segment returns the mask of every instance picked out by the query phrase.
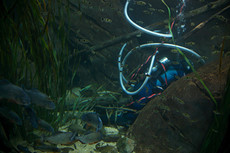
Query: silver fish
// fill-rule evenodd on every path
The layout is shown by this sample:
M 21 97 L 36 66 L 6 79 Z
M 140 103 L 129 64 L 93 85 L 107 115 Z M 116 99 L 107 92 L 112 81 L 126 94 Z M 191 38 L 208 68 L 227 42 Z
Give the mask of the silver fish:
M 45 108 L 51 110 L 55 109 L 55 104 L 51 101 L 47 95 L 43 93 L 36 89 L 33 89 L 29 90 L 25 90 L 25 92 L 29 95 L 31 99 L 31 103 L 33 103 L 34 104 Z
M 61 152 L 61 149 L 60 149 L 55 146 L 48 145 L 44 144 L 38 146 L 34 146 L 34 149 L 39 150 L 43 152 Z
M 33 127 L 34 128 L 38 128 L 38 119 L 36 113 L 33 108 L 32 108 L 28 106 L 24 107 L 24 108 L 27 115 L 26 117 L 30 122 Z
M 39 118 L 38 119 L 38 125 L 43 129 L 49 132 L 54 133 L 54 128 L 47 122 L 46 121 Z
M 0 107 L 0 115 L 4 117 L 10 121 L 11 122 L 18 125 L 22 125 L 22 121 L 20 117 L 13 111 L 12 111 L 5 107 Z
M 98 114 L 94 112 L 88 112 L 90 113 L 83 114 L 81 117 L 82 120 L 86 122 L 89 126 L 92 126 L 97 129 L 95 130 L 98 131 L 102 129 L 103 125 L 102 121 Z
M 75 134 L 71 132 L 61 132 L 63 133 L 58 133 L 48 137 L 45 137 L 44 140 L 52 144 L 57 144 L 55 145 L 61 144 L 65 145 L 66 144 L 70 144 L 74 142 L 75 140 L 76 139 L 71 140 L 71 137 Z
M 26 106 L 30 104 L 31 101 L 29 96 L 27 95 L 23 89 L 11 83 L 7 80 L 3 79 L 5 80 L 0 80 L 0 98 L 4 98 L 8 99 L 13 100 L 13 102 L 18 104 L 21 105 L 26 105 Z
M 81 142 L 85 144 L 90 144 L 95 143 L 101 140 L 102 140 L 102 136 L 103 136 L 101 132 L 94 132 L 84 135 L 75 137 L 75 139 L 80 141 Z

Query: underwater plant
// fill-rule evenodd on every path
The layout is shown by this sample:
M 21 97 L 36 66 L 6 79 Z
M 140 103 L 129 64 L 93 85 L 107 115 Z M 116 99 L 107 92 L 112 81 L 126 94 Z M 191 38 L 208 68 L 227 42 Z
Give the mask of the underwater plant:
M 214 111 L 213 112 L 214 116 L 214 120 L 211 125 L 208 131 L 201 147 L 200 153 L 213 152 L 213 153 L 220 152 L 228 152 L 228 150 L 221 148 L 221 143 L 223 143 L 223 140 L 227 131 L 228 124 L 229 118 L 229 108 L 230 110 L 228 103 L 230 100 L 229 96 L 230 88 L 229 90 L 230 84 L 230 69 L 228 70 L 226 87 L 225 88 L 225 92 L 222 100 L 221 103 L 217 103 L 215 99 L 210 91 L 201 78 L 187 58 L 182 51 L 178 48 L 176 48 L 178 51 L 189 65 L 194 73 L 196 78 L 199 80 L 209 95 L 216 106 Z M 220 53 L 219 64 L 219 76 L 221 72 L 221 68 L 223 53 L 224 44 L 225 40 L 225 36 L 224 38 L 221 47 Z M 164 3 L 168 10 L 169 14 L 169 22 L 168 24 L 170 33 L 172 34 L 172 38 L 174 45 L 175 43 L 172 31 L 170 25 L 170 9 L 164 1 L 164 0 L 161 1 Z
M 177 47 L 176 48 L 176 49 L 181 55 L 185 60 L 191 68 L 197 78 L 204 87 L 205 89 L 208 93 L 212 100 L 215 104 L 217 107 L 217 103 L 215 99 L 210 91 L 203 81 L 200 77 L 198 73 L 196 71 L 193 66 L 190 62 L 189 60 L 183 52 Z M 167 4 L 166 4 L 164 0 L 161 0 L 167 8 L 168 10 L 169 16 L 168 23 L 168 27 L 169 31 L 172 36 L 173 44 L 175 44 L 175 42 L 171 27 L 171 13 L 170 9 Z
M 59 0 L 55 1 L 30 1 L 32 0 L 8 1 L 4 0 L 0 2 L 1 11 L 0 16 L 1 21 L 0 26 L 1 30 L 0 35 L 0 79 L 7 79 L 13 84 L 20 86 L 22 85 L 30 94 L 34 94 L 37 89 L 45 94 L 55 103 L 55 109 L 51 111 L 38 107 L 33 107 L 34 111 L 38 117 L 45 120 L 53 126 L 55 131 L 61 123 L 56 121 L 58 115 L 61 119 L 65 117 L 64 111 L 66 92 L 72 85 L 77 69 L 78 59 L 69 59 L 70 51 L 68 47 L 68 24 L 66 24 L 69 20 L 68 0 L 64 1 Z M 28 125 L 24 125 L 16 128 L 24 139 L 29 140 L 28 133 L 30 133 L 31 128 L 23 127 Z M 15 110 L 20 117 L 24 116 L 23 108 L 18 106 L 9 104 L 7 106 L 11 109 Z M 77 50 L 73 50 L 74 54 L 76 54 Z M 5 106 L 5 102 L 0 104 Z

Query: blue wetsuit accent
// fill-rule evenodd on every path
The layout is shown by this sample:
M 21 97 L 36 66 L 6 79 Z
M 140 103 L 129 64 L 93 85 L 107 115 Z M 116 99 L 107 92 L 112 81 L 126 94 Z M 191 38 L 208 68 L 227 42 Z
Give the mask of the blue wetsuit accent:
M 167 86 L 171 84 L 173 81 L 177 80 L 177 77 L 182 77 L 187 74 L 191 72 L 191 69 L 186 69 L 187 64 L 184 60 L 178 64 L 174 65 L 170 65 L 166 66 L 166 73 L 160 65 L 159 66 L 157 72 L 152 74 L 151 78 L 149 81 L 141 91 L 137 94 L 133 96 L 133 101 L 135 102 L 128 106 L 129 108 L 137 110 L 141 110 L 145 105 L 145 104 L 149 102 L 151 98 L 157 95 L 167 88 Z M 125 126 L 133 123 L 135 120 L 138 114 L 136 113 L 131 112 L 127 112 L 121 114 L 117 116 L 117 119 L 116 124 Z M 134 90 L 139 88 L 142 84 L 143 83 L 139 83 L 135 85 Z M 165 77 L 167 78 L 167 84 L 166 86 Z M 149 98 L 148 97 L 154 94 L 157 94 Z M 114 121 L 109 121 L 112 122 L 116 122 Z M 102 119 L 104 120 L 103 122 L 106 120 Z
M 167 87 L 165 81 L 165 76 L 167 79 L 167 83 L 168 85 L 172 83 L 173 81 L 177 80 L 177 77 L 182 77 L 185 75 L 185 71 L 181 70 L 182 67 L 179 65 L 175 65 L 177 66 L 169 66 L 166 71 L 167 72 L 164 72 L 158 77 L 154 79 L 151 79 L 141 91 L 137 94 L 133 96 L 133 99 L 136 101 L 137 101 L 143 97 L 147 97 L 155 93 L 157 94 L 162 92 L 163 91 L 156 87 L 161 87 L 164 89 Z M 133 109 L 139 110 L 143 108 L 146 103 L 150 100 L 149 98 L 145 98 L 138 102 L 135 102 L 131 105 L 129 107 Z M 140 88 L 138 87 L 142 84 L 140 83 L 136 85 L 135 88 Z
M 182 77 L 191 72 L 191 69 L 187 69 L 186 67 L 187 63 L 185 62 L 181 62 L 180 64 L 174 65 L 170 65 L 167 67 L 166 68 L 166 72 L 162 71 L 160 74 L 159 72 L 159 76 L 153 77 L 149 81 L 143 89 L 137 94 L 133 96 L 133 100 L 137 102 L 132 103 L 129 107 L 130 108 L 137 110 L 141 110 L 145 105 L 145 104 L 149 102 L 151 98 L 147 98 L 150 96 L 155 93 L 157 94 L 155 96 L 160 93 L 164 91 L 163 90 L 167 88 L 167 86 L 171 84 L 174 81 L 178 79 L 178 77 Z M 124 125 L 128 124 L 132 124 L 135 120 L 137 116 L 137 113 L 129 112 L 128 113 L 124 113 L 121 115 L 117 117 L 117 124 Z M 136 89 L 140 87 L 141 83 L 139 83 L 135 85 L 134 89 Z M 165 77 L 167 78 L 167 84 L 166 86 Z M 140 100 L 142 101 L 137 101 L 141 99 L 142 98 L 144 99 Z M 157 87 L 157 86 L 161 87 L 161 89 Z M 145 98 L 143 98 L 143 97 L 147 97 Z

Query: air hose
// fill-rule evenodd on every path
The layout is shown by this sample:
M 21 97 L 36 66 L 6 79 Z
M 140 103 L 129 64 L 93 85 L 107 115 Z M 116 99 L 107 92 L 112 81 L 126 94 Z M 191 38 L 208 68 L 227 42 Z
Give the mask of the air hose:
M 133 51 L 146 47 L 150 47 L 154 46 L 157 47 L 161 47 L 174 48 L 178 50 L 189 53 L 199 59 L 204 63 L 204 61 L 201 56 L 194 51 L 192 50 L 178 45 L 165 43 L 151 43 L 143 44 L 134 48 L 128 52 L 122 61 L 122 57 L 121 59 L 124 50 L 127 44 L 126 42 L 122 47 L 119 53 L 118 61 L 119 77 L 121 86 L 124 92 L 128 94 L 129 95 L 134 95 L 138 93 L 144 88 L 151 76 L 152 70 L 153 65 L 154 67 L 154 62 L 158 51 L 157 51 L 154 53 L 153 54 L 148 71 L 145 75 L 145 78 L 142 84 L 137 90 L 133 91 L 131 91 L 127 90 L 124 84 L 125 81 L 126 85 L 128 82 L 126 78 L 124 77 L 123 72 L 123 68 L 128 57 L 130 55 L 134 52 Z M 171 29 L 171 28 L 169 28 L 169 29 L 170 33 L 171 34 L 165 34 L 157 32 L 155 32 L 159 30 L 151 31 L 140 26 L 134 22 L 132 21 L 127 12 L 128 8 L 128 6 L 131 0 L 127 0 L 124 9 L 124 13 L 126 18 L 131 25 L 140 30 L 148 34 L 159 37 L 163 37 L 172 38 L 173 40 L 173 35 Z M 169 20 L 170 20 L 170 10 L 163 0 L 161 1 L 165 4 L 169 11 Z M 170 21 L 169 22 L 169 26 L 170 27 L 170 22 Z M 183 56 L 183 53 L 181 52 L 179 53 L 182 53 Z

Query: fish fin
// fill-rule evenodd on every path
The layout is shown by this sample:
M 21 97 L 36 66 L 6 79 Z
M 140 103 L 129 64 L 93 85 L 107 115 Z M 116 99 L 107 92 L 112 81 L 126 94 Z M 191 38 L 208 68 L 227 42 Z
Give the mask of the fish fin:
M 32 127 L 37 129 L 38 127 L 38 119 L 36 113 L 33 108 L 29 106 L 26 106 L 24 107 L 26 111 L 28 116 L 29 116 L 30 124 L 31 122 Z
M 18 100 L 14 99 L 8 99 L 8 102 L 17 104 L 21 104 L 20 103 Z
M 98 116 L 99 123 L 96 129 L 97 132 L 101 130 L 103 126 L 103 123 L 100 117 Z
M 71 137 L 70 140 L 71 142 L 76 141 L 76 136 L 79 134 L 76 132 L 74 132 Z

